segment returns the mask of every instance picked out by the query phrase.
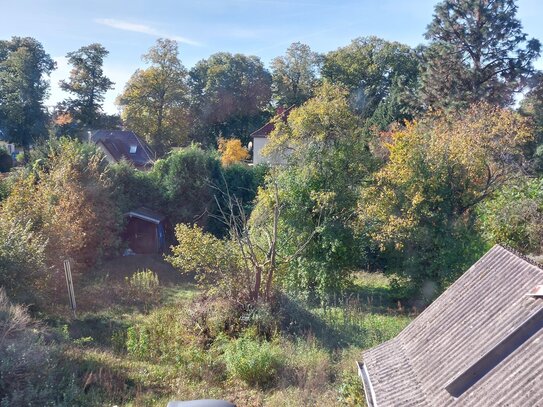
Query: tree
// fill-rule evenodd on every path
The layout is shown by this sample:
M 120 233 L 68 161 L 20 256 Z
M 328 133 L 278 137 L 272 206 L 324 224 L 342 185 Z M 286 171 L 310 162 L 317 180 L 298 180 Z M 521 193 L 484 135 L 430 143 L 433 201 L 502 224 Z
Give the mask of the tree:
M 313 91 L 317 84 L 317 76 L 321 58 L 319 54 L 312 51 L 309 46 L 299 42 L 295 42 L 289 46 L 284 56 L 274 58 L 271 63 L 273 98 L 280 105 L 288 107 L 294 105 L 300 105 L 312 96 Z
M 68 99 L 62 103 L 63 109 L 71 114 L 74 120 L 78 120 L 83 127 L 92 128 L 96 125 L 101 111 L 105 93 L 109 90 L 113 88 L 114 83 L 104 75 L 102 67 L 104 58 L 110 53 L 100 44 L 94 43 L 87 46 L 82 47 L 78 50 L 67 54 L 68 62 L 72 67 L 68 81 L 61 80 L 59 84 L 61 89 L 74 95 L 74 97 Z
M 0 40 L 0 130 L 9 141 L 21 145 L 26 151 L 32 142 L 47 135 L 46 127 L 47 119 L 47 114 L 43 104 L 49 85 L 45 77 L 49 75 L 55 68 L 55 63 L 52 59 L 44 50 L 42 44 L 30 37 L 12 37 L 12 40 Z
M 517 113 L 485 104 L 471 106 L 468 111 L 432 114 L 387 134 L 386 148 L 389 154 L 388 161 L 374 176 L 374 182 L 362 190 L 358 207 L 360 228 L 373 242 L 384 257 L 385 269 L 418 290 L 428 287 L 434 287 L 433 292 L 426 292 L 423 296 L 429 299 L 449 283 L 481 254 L 481 243 L 475 225 L 475 209 L 478 204 L 492 196 L 503 184 L 516 176 L 523 161 L 523 146 L 532 137 L 528 122 Z
M 249 140 L 249 134 L 266 120 L 262 112 L 269 104 L 271 96 L 271 76 L 264 67 L 260 59 L 254 56 L 246 56 L 241 54 L 217 53 L 205 60 L 199 61 L 190 72 L 191 104 L 192 115 L 197 119 L 193 129 L 192 139 L 214 146 L 220 136 L 228 138 L 235 137 L 240 138 L 245 145 Z
M 129 80 L 123 92 L 116 101 L 122 109 L 122 118 L 126 126 L 140 135 L 160 154 L 164 154 L 170 148 L 174 146 L 184 146 L 187 142 L 188 123 L 187 100 L 186 70 L 179 59 L 177 42 L 167 39 L 159 39 L 156 44 L 143 57 L 144 61 L 152 65 L 145 69 L 138 69 Z
M 428 27 L 425 36 L 431 42 L 424 54 L 425 62 L 422 80 L 421 95 L 426 106 L 437 108 L 445 107 L 466 106 L 474 102 L 483 101 L 502 106 L 512 105 L 515 92 L 519 91 L 526 85 L 526 81 L 533 73 L 532 62 L 540 55 L 540 42 L 535 39 L 527 40 L 527 34 L 523 33 L 521 23 L 516 17 L 517 7 L 514 0 L 446 0 L 436 5 L 433 20 Z
M 543 73 L 539 72 L 532 79 L 532 86 L 530 90 L 523 99 L 520 104 L 519 112 L 533 121 L 534 127 L 534 140 L 529 144 L 525 155 L 532 161 L 532 169 L 540 175 L 543 170 Z
M 539 178 L 524 178 L 508 184 L 502 188 L 490 199 L 485 201 L 477 208 L 478 222 L 482 231 L 482 235 L 491 245 L 496 243 L 505 244 L 527 254 L 536 254 L 540 255 L 543 251 L 543 180 Z
M 363 245 L 351 225 L 355 212 L 359 188 L 369 176 L 373 161 L 368 150 L 368 140 L 363 134 L 359 118 L 351 111 L 348 101 L 348 92 L 325 82 L 312 99 L 291 112 L 286 123 L 280 121 L 270 136 L 267 148 L 267 153 L 278 153 L 287 150 L 288 164 L 283 168 L 276 169 L 275 176 L 269 179 L 267 187 L 261 190 L 251 220 L 256 235 L 260 234 L 262 241 L 267 241 L 273 230 L 273 224 L 268 224 L 277 201 L 279 214 L 277 237 L 277 255 L 278 259 L 293 258 L 290 262 L 279 262 L 278 279 L 288 290 L 305 295 L 325 296 L 329 292 L 343 288 L 352 270 L 365 263 Z M 278 198 L 274 198 L 277 187 Z
M 392 122 L 412 118 L 417 111 L 417 105 L 413 97 L 418 83 L 419 63 L 415 51 L 408 46 L 397 42 L 391 42 L 375 37 L 365 37 L 355 39 L 347 46 L 331 52 L 325 56 L 322 72 L 323 78 L 346 87 L 351 92 L 351 103 L 357 113 L 382 129 L 386 128 Z
M 218 149 L 221 154 L 221 163 L 225 166 L 245 160 L 249 158 L 249 153 L 247 149 L 242 146 L 241 140 L 237 139 L 232 139 L 228 140 L 223 138 L 219 138 L 218 143 Z
M 30 171 L 22 172 L 11 189 L 11 193 L 2 203 L 1 216 L 13 224 L 30 225 L 30 230 L 46 239 L 45 254 L 48 265 L 58 270 L 65 258 L 72 258 L 80 270 L 89 268 L 104 255 L 113 251 L 117 248 L 121 216 L 111 199 L 111 190 L 103 173 L 105 169 L 105 159 L 95 145 L 81 143 L 75 140 L 63 138 L 59 140 L 51 139 L 48 145 L 49 149 L 46 157 L 33 163 Z

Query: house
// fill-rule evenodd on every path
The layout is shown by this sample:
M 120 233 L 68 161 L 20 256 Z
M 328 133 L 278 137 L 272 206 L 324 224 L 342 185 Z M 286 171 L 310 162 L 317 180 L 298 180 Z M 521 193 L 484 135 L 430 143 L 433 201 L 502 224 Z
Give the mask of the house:
M 104 153 L 107 159 L 111 163 L 116 163 L 124 159 L 130 162 L 138 169 L 148 169 L 153 166 L 155 154 L 147 144 L 132 131 L 108 130 L 99 130 L 89 134 L 90 141 L 96 144 Z
M 141 207 L 126 214 L 127 222 L 123 235 L 123 239 L 128 242 L 128 246 L 134 253 L 141 254 L 150 254 L 162 252 L 166 247 L 166 217 L 145 207 Z
M 285 157 L 275 156 L 268 156 L 264 157 L 262 154 L 262 150 L 267 144 L 269 135 L 275 128 L 274 122 L 279 119 L 286 122 L 291 111 L 295 107 L 294 105 L 286 109 L 282 108 L 278 108 L 274 119 L 270 121 L 260 128 L 253 132 L 250 136 L 253 141 L 253 164 L 255 165 L 263 163 L 274 164 L 281 164 L 285 163 Z
M 495 246 L 466 272 L 395 338 L 363 353 L 363 362 L 358 363 L 369 407 L 407 406 L 543 406 L 543 269 L 533 262 L 502 246 Z

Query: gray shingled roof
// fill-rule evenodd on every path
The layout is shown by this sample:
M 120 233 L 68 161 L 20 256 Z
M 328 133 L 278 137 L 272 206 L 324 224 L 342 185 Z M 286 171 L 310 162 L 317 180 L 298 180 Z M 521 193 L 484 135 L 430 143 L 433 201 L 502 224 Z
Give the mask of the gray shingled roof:
M 138 167 L 152 166 L 154 153 L 146 143 L 132 131 L 108 130 L 96 130 L 91 137 L 91 141 L 97 144 L 102 145 L 117 163 L 124 158 Z M 131 152 L 131 147 L 135 148 Z
M 543 298 L 525 295 L 535 287 L 543 283 L 543 270 L 537 265 L 500 246 L 495 246 L 465 273 L 395 338 L 365 352 L 360 370 L 368 397 L 370 406 L 384 407 L 389 406 L 543 406 Z

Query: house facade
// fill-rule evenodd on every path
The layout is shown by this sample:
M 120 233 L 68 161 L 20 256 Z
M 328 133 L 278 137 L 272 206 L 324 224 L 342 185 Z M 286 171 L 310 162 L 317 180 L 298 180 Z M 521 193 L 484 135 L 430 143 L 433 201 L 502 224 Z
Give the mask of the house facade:
M 540 266 L 510 250 L 497 245 L 480 259 L 395 338 L 365 352 L 358 365 L 369 407 L 404 406 L 543 406 L 543 270 Z
M 250 135 L 253 143 L 253 165 L 264 164 L 268 164 L 272 165 L 285 164 L 287 160 L 287 155 L 283 154 L 263 155 L 262 151 L 268 142 L 268 137 L 275 128 L 275 122 L 278 120 L 282 120 L 286 122 L 290 113 L 294 106 L 292 106 L 286 109 L 281 108 L 277 110 L 277 113 L 273 120 L 270 121 Z

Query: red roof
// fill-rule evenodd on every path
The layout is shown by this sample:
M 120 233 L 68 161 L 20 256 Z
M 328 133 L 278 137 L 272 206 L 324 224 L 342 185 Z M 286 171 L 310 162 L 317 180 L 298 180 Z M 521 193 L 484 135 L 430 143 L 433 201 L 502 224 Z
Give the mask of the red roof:
M 251 133 L 250 137 L 254 138 L 256 137 L 265 138 L 269 136 L 269 135 L 275 128 L 274 122 L 279 118 L 285 123 L 291 111 L 295 106 L 293 105 L 286 109 L 281 107 L 277 109 L 276 116 L 270 121 L 263 126 L 252 133 Z

